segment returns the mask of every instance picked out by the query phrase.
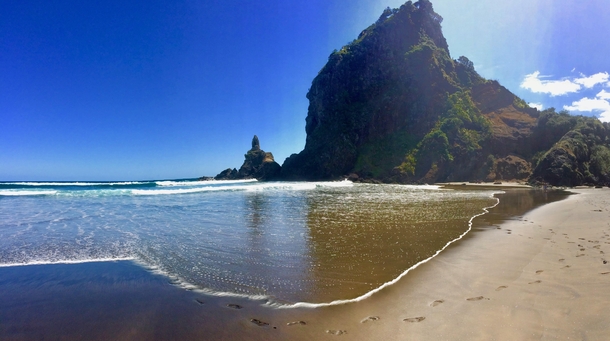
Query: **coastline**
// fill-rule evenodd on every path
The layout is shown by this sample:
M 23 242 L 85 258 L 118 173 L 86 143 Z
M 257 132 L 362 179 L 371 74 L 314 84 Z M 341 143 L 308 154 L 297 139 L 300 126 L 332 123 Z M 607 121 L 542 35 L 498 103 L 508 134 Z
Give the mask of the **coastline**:
M 23 293 L 1 304 L 5 314 L 0 321 L 0 335 L 3 339 L 24 340 L 45 336 L 76 339 L 163 340 L 169 339 L 266 340 L 334 339 L 338 336 L 351 340 L 413 339 L 424 340 L 522 339 L 587 338 L 598 339 L 607 333 L 610 320 L 610 295 L 603 292 L 610 280 L 610 264 L 603 264 L 605 254 L 610 252 L 610 229 L 608 225 L 610 189 L 580 189 L 571 191 L 579 194 L 548 204 L 498 223 L 490 213 L 475 220 L 475 225 L 469 235 L 396 283 L 362 301 L 329 307 L 278 309 L 263 306 L 265 302 L 231 297 L 207 296 L 172 285 L 168 279 L 148 272 L 130 261 L 64 265 L 57 276 L 58 265 L 28 266 L 20 280 L 12 284 L 3 271 L 21 271 L 24 267 L 0 269 L 0 285 L 5 289 L 12 285 Z M 39 285 L 45 274 L 58 277 L 51 284 Z M 5 297 L 11 296 L 11 291 L 3 290 Z
M 471 238 L 463 239 L 457 247 L 448 249 L 423 266 L 416 269 L 403 280 L 369 300 L 323 313 L 317 320 L 322 330 L 344 330 L 351 340 L 464 340 L 603 339 L 608 335 L 610 323 L 610 294 L 606 291 L 610 280 L 610 263 L 604 262 L 610 250 L 610 227 L 609 223 L 610 189 L 577 189 L 566 199 L 548 204 L 498 224 L 486 222 L 481 223 Z M 306 336 L 326 340 L 319 333 Z

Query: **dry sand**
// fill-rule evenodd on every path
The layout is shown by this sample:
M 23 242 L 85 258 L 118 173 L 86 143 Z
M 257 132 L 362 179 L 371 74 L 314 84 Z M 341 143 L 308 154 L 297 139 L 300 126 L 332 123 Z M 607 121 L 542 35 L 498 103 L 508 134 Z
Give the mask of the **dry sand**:
M 395 285 L 362 302 L 296 313 L 288 311 L 283 320 L 303 320 L 308 325 L 294 325 L 292 331 L 284 327 L 278 338 L 290 340 L 323 339 L 333 340 L 338 337 L 353 340 L 610 340 L 610 264 L 605 261 L 610 259 L 610 189 L 580 189 L 568 199 L 543 206 L 515 219 L 462 240 L 457 247 L 449 248 L 431 261 L 415 269 Z

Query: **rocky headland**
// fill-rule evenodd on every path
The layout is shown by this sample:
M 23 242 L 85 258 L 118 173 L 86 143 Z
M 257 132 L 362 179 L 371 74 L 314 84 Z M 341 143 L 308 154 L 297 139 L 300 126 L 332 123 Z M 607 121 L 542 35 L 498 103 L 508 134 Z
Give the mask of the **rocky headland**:
M 565 186 L 610 184 L 610 126 L 592 117 L 574 116 L 564 111 L 558 113 L 552 108 L 542 111 L 533 108 L 497 82 L 480 77 L 468 57 L 452 58 L 441 28 L 443 18 L 435 12 L 429 0 L 409 1 L 397 9 L 387 8 L 375 23 L 364 30 L 354 41 L 330 54 L 328 61 L 314 79 L 307 95 L 309 106 L 305 121 L 306 141 L 304 150 L 287 158 L 281 167 L 253 144 L 240 171 L 228 168 L 216 177 L 224 179 L 245 178 L 295 180 L 330 180 L 348 177 L 357 181 L 375 181 L 397 183 L 425 183 L 459 181 L 483 181 L 514 180 Z

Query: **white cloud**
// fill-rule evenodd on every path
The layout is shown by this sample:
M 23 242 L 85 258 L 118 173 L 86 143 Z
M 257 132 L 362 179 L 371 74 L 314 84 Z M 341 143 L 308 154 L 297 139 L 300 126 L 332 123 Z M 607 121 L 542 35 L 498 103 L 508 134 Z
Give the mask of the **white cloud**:
M 604 90 L 597 94 L 596 98 L 591 99 L 591 98 L 586 97 L 574 102 L 569 106 L 565 104 L 564 109 L 571 111 L 590 112 L 601 112 L 599 117 L 600 121 L 605 122 L 610 122 L 610 93 L 609 93 Z
M 610 93 L 604 90 L 602 90 L 595 96 L 598 98 L 606 100 L 610 100 Z
M 520 86 L 531 91 L 535 93 L 544 93 L 549 94 L 552 96 L 556 96 L 565 95 L 569 93 L 573 93 L 577 92 L 581 89 L 581 85 L 567 79 L 561 80 L 544 80 L 540 79 L 540 71 L 535 71 L 534 73 L 526 75 L 523 81 Z
M 586 97 L 576 101 L 574 101 L 571 106 L 565 105 L 563 109 L 574 111 L 588 112 L 595 111 L 610 111 L 610 103 L 606 100 L 598 98 L 591 99 L 591 98 Z
M 548 94 L 552 96 L 560 96 L 578 92 L 584 89 L 589 89 L 601 84 L 610 87 L 610 74 L 607 72 L 599 72 L 590 76 L 587 76 L 581 73 L 579 78 L 572 77 L 558 80 L 543 79 L 549 76 L 541 76 L 539 71 L 536 71 L 531 74 L 526 75 L 520 85 L 520 87 L 531 91 L 535 93 L 539 93 Z
M 531 102 L 527 104 L 529 105 L 529 106 L 533 108 L 535 108 L 541 111 L 544 107 L 542 103 L 539 103 Z
M 574 79 L 574 83 L 576 83 L 582 85 L 586 88 L 591 88 L 598 84 L 607 83 L 609 79 L 610 75 L 606 72 L 600 72 L 598 73 L 587 77 L 582 74 L 581 73 L 581 78 Z

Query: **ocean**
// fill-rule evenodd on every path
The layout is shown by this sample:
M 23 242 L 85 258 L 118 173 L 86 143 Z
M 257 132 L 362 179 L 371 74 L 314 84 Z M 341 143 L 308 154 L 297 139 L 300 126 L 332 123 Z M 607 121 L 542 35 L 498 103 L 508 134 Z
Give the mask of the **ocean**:
M 186 180 L 120 182 L 0 182 L 0 267 L 124 260 L 132 261 L 148 270 L 165 276 L 171 284 L 213 295 L 240 296 L 268 300 L 269 304 L 283 306 L 324 305 L 359 300 L 394 282 L 413 267 L 429 259 L 455 241 L 463 237 L 471 228 L 473 218 L 483 214 L 499 202 L 494 196 L 500 190 L 476 190 L 446 189 L 436 186 L 357 184 L 348 181 L 320 182 L 198 181 Z

